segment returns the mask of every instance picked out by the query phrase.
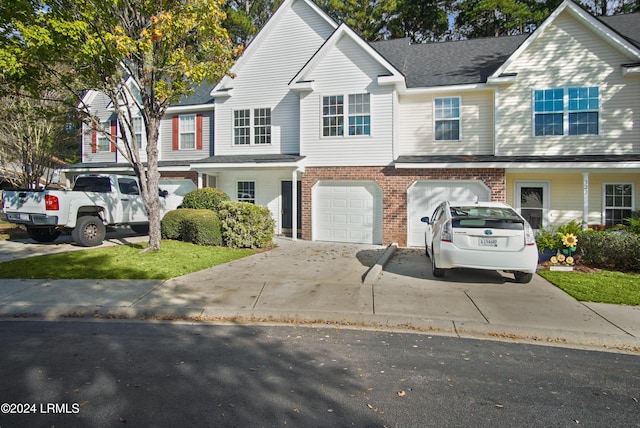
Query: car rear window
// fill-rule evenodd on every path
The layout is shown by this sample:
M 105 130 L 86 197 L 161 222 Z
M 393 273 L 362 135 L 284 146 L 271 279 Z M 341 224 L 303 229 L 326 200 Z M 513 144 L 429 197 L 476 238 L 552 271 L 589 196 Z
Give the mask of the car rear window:
M 486 228 L 499 229 L 520 230 L 524 230 L 524 223 L 517 213 L 510 208 L 502 207 L 454 206 L 451 207 L 452 227 L 469 228 Z

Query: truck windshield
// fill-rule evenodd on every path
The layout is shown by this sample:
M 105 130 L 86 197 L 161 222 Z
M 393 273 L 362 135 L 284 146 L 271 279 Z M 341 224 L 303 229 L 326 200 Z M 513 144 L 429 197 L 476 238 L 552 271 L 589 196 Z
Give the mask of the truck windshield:
M 72 191 L 94 192 L 105 193 L 111 192 L 111 185 L 109 177 L 79 177 L 75 183 Z

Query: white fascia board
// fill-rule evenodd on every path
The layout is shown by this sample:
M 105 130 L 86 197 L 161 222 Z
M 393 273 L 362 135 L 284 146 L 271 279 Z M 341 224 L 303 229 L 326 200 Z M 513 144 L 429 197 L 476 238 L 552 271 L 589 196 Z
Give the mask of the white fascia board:
M 565 170 L 604 169 L 610 169 L 614 170 L 623 169 L 626 171 L 617 171 L 628 173 L 630 169 L 640 169 L 640 162 L 634 161 L 628 162 L 617 162 L 614 168 L 611 163 L 599 162 L 578 162 L 572 163 L 568 167 L 566 162 L 533 162 L 529 163 L 511 162 L 491 162 L 435 163 L 424 163 L 418 162 L 396 163 L 394 165 L 396 169 L 475 169 L 479 168 L 498 169 L 504 169 L 508 172 L 521 172 L 524 170 L 534 170 L 538 171 L 549 170 L 556 171 L 561 169 Z
M 449 92 L 460 92 L 482 90 L 489 89 L 493 90 L 494 88 L 483 83 L 479 84 L 456 85 L 446 86 L 441 86 L 422 88 L 406 88 L 399 92 L 403 95 L 416 95 L 429 94 Z
M 623 64 L 622 67 L 622 76 L 625 77 L 635 77 L 640 76 L 640 64 Z
M 168 107 L 166 113 L 169 114 L 187 112 L 195 112 L 210 111 L 214 111 L 214 104 L 203 104 L 201 105 L 192 105 Z
M 302 167 L 298 163 L 290 162 L 278 162 L 274 163 L 254 162 L 243 162 L 241 163 L 199 163 L 190 165 L 190 169 L 198 171 L 213 170 L 222 170 L 245 169 L 262 169 L 285 168 L 297 169 Z
M 292 83 L 289 86 L 290 89 L 296 92 L 310 92 L 314 91 L 314 81 L 300 81 Z
M 333 28 L 338 28 L 337 23 L 325 12 L 312 1 L 308 0 L 285 0 L 248 45 L 241 56 L 236 61 L 230 70 L 230 75 L 226 75 L 212 90 L 210 95 L 215 96 L 229 96 L 222 93 L 230 85 L 233 80 L 232 76 L 238 73 L 241 69 L 249 56 L 253 55 L 253 52 L 259 49 L 263 42 L 267 37 L 272 28 L 276 27 L 284 15 L 286 10 L 291 9 L 293 5 L 296 1 L 303 1 Z

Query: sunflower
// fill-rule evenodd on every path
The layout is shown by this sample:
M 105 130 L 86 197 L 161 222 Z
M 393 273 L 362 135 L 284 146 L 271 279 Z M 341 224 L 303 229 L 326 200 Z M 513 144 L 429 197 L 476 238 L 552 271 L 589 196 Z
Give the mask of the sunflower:
M 557 257 L 558 262 L 562 263 L 563 262 L 564 262 L 566 258 L 563 254 L 559 254 Z
M 550 259 L 550 263 L 553 264 L 557 264 L 558 262 L 558 260 L 556 256 L 552 256 Z
M 567 247 L 575 247 L 578 241 L 576 236 L 573 234 L 566 234 L 562 236 L 562 240 L 563 244 Z
M 575 261 L 573 257 L 571 256 L 570 256 L 566 258 L 565 262 L 569 265 L 573 265 Z

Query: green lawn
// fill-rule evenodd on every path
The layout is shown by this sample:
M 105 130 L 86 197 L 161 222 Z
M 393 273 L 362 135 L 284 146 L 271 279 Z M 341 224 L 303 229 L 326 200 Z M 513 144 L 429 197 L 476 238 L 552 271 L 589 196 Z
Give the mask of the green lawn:
M 0 278 L 15 278 L 74 279 L 167 279 L 187 274 L 254 254 L 254 250 L 219 247 L 201 246 L 179 241 L 163 240 L 160 251 L 141 252 L 148 244 L 139 244 L 78 251 L 35 257 L 0 263 Z
M 564 291 L 575 298 L 580 301 L 630 305 L 640 305 L 640 274 L 615 272 L 616 271 L 605 271 L 588 273 L 576 272 L 542 271 L 538 271 L 538 274 Z

